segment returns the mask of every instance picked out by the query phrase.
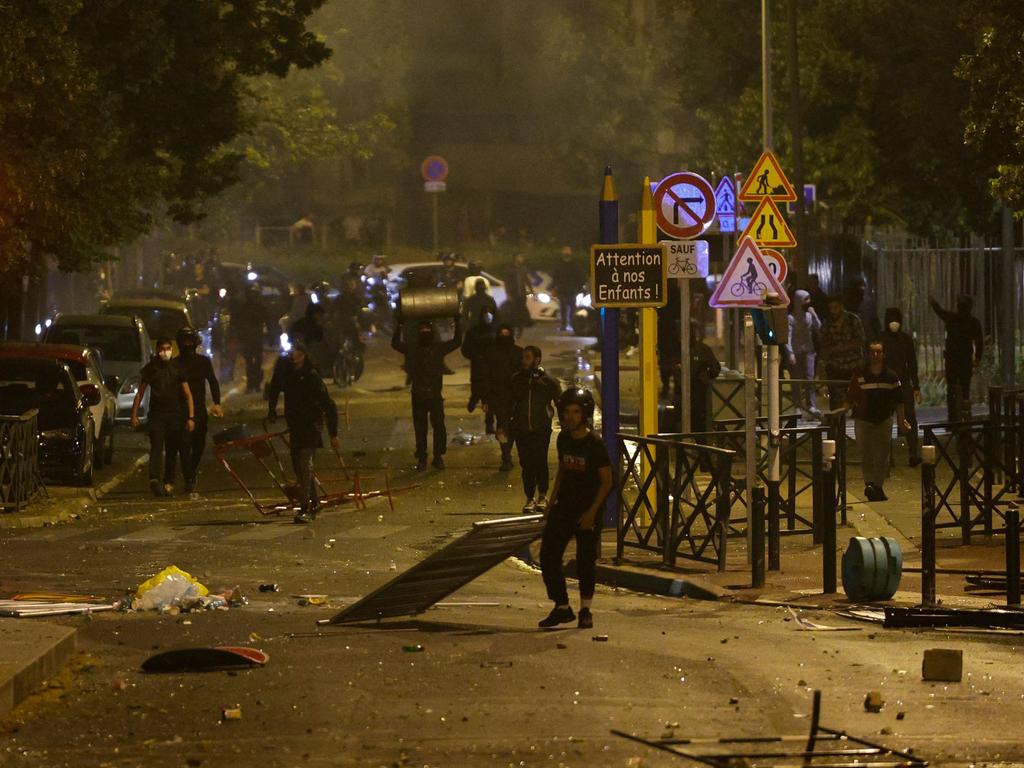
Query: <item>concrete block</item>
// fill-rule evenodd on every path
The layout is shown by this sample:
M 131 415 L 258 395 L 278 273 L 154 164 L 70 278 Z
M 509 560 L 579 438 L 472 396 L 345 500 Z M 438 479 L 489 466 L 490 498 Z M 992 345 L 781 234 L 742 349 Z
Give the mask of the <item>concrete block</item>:
M 922 679 L 926 681 L 949 682 L 962 682 L 963 664 L 962 650 L 934 648 L 925 650 L 922 665 Z

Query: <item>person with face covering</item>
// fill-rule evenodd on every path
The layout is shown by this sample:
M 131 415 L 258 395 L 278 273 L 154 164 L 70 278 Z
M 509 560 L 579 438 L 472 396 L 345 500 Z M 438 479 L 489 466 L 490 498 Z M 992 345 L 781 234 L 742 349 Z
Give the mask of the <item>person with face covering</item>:
M 830 408 L 835 409 L 842 404 L 846 390 L 846 382 L 850 381 L 853 374 L 862 364 L 864 355 L 865 335 L 861 320 L 857 315 L 844 309 L 841 297 L 833 296 L 828 299 L 828 317 L 825 321 L 820 333 L 819 360 L 827 379 L 844 383 L 829 385 Z
M 189 444 L 184 435 L 193 431 L 195 426 L 194 405 L 185 373 L 177 361 L 172 359 L 172 343 L 170 338 L 162 337 L 157 340 L 155 357 L 142 368 L 138 390 L 133 405 L 130 423 L 133 428 L 139 427 L 138 409 L 147 389 L 151 390 L 149 414 L 147 426 L 150 445 L 149 477 L 151 490 L 154 496 L 169 496 L 173 493 L 177 457 L 180 452 L 185 473 L 191 465 Z
M 815 339 L 821 328 L 821 322 L 812 305 L 812 298 L 807 290 L 795 290 L 792 311 L 788 318 L 789 346 L 788 366 L 791 378 L 812 381 L 815 377 L 815 364 L 816 360 Z M 799 386 L 798 405 L 805 410 L 813 414 L 817 411 L 816 395 L 813 383 Z
M 916 346 L 913 337 L 903 328 L 903 314 L 899 308 L 891 307 L 886 309 L 884 314 L 885 326 L 882 336 L 882 341 L 886 365 L 898 376 L 901 382 L 901 399 L 903 404 L 904 416 L 910 427 L 907 433 L 907 444 L 909 452 L 909 466 L 914 467 L 921 463 L 915 404 L 921 402 Z
M 981 362 L 984 344 L 981 323 L 972 315 L 973 299 L 965 294 L 957 300 L 955 313 L 943 308 L 934 297 L 929 297 L 929 303 L 944 323 L 946 332 L 944 357 L 947 392 L 947 408 L 948 420 L 952 422 L 970 418 L 970 386 L 974 365 Z
M 485 378 L 482 399 L 486 412 L 494 414 L 496 434 L 501 450 L 500 471 L 510 471 L 513 467 L 511 456 L 512 450 L 512 439 L 510 433 L 513 399 L 512 378 L 522 367 L 523 349 L 516 344 L 512 326 L 501 324 L 497 330 L 494 343 L 484 352 L 483 363 Z
M 542 353 L 538 347 L 532 345 L 524 347 L 521 368 L 512 378 L 512 408 L 511 433 L 518 452 L 526 503 L 523 508 L 524 513 L 544 512 L 548 509 L 546 496 L 549 488 L 548 456 L 552 429 L 552 421 L 561 392 L 560 383 L 541 367 Z
M 477 276 L 469 278 L 473 281 L 473 294 L 463 302 L 464 330 L 468 333 L 477 326 L 483 323 L 485 317 L 494 318 L 497 314 L 497 305 L 495 300 L 488 290 L 488 284 L 485 278 Z
M 275 367 L 268 392 L 268 421 L 272 423 L 277 421 L 277 401 L 283 392 L 285 399 L 285 417 L 288 428 L 288 443 L 298 491 L 299 511 L 293 522 L 301 524 L 312 522 L 316 517 L 319 507 L 314 478 L 314 459 L 316 449 L 323 446 L 322 431 L 325 420 L 332 448 L 337 449 L 339 445 L 337 408 L 316 368 L 311 362 L 306 347 L 300 342 L 294 343 L 289 355 L 280 357 Z
M 487 350 L 494 344 L 494 331 L 491 314 L 485 312 L 481 314 L 480 322 L 466 330 L 461 348 L 462 355 L 470 361 L 470 396 L 467 406 L 467 411 L 473 413 L 483 397 L 487 378 L 485 358 Z M 495 430 L 494 425 L 494 413 L 487 411 L 485 415 L 485 434 L 493 434 Z
M 198 352 L 199 334 L 191 327 L 182 327 L 176 336 L 179 352 L 178 363 L 184 375 L 192 397 L 195 417 L 195 429 L 182 441 L 189 445 L 188 460 L 185 453 L 181 454 L 182 470 L 185 477 L 185 490 L 190 493 L 195 490 L 199 464 L 204 451 L 208 427 L 208 414 L 206 406 L 206 393 L 208 384 L 213 404 L 210 412 L 216 417 L 224 416 L 219 402 L 221 398 L 219 383 L 214 372 L 211 358 Z
M 447 341 L 438 340 L 433 322 L 424 320 L 417 324 L 416 342 L 403 339 L 403 323 L 399 315 L 391 342 L 392 348 L 404 356 L 404 368 L 411 384 L 412 415 L 416 442 L 415 454 L 417 471 L 426 469 L 428 419 L 433 439 L 433 466 L 437 469 L 443 469 L 447 440 L 442 389 L 445 366 L 445 356 L 459 348 L 462 340 L 461 317 L 455 320 L 453 337 Z

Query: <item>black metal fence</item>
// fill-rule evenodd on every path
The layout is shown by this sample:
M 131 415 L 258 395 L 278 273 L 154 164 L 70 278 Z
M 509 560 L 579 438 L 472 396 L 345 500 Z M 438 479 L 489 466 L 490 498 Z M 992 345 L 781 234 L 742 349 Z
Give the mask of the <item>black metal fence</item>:
M 798 411 L 805 406 L 805 396 L 812 388 L 817 394 L 818 409 L 823 412 L 829 410 L 827 392 L 829 388 L 840 389 L 845 392 L 850 381 L 839 380 L 779 378 L 780 396 L 780 412 Z M 717 421 L 722 420 L 741 419 L 745 418 L 744 390 L 745 382 L 743 378 L 729 378 L 719 377 L 711 381 L 712 418 Z M 766 416 L 767 404 L 762 397 L 763 379 L 757 377 L 757 397 L 759 415 Z
M 17 417 L 7 416 L 0 416 L 0 509 L 7 511 L 19 511 L 43 486 L 39 466 L 38 453 L 37 410 L 33 409 Z
M 678 558 L 714 564 L 721 570 L 725 570 L 730 507 L 730 481 L 734 451 L 663 437 L 642 437 L 619 433 L 618 438 L 624 467 L 617 490 L 620 508 L 617 523 L 617 558 L 621 559 L 627 547 L 657 553 L 665 565 L 674 566 Z

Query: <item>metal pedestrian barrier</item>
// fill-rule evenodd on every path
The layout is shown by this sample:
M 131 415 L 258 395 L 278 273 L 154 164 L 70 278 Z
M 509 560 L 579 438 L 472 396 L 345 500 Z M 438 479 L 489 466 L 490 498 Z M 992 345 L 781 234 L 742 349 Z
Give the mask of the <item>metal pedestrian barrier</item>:
M 621 559 L 627 547 L 658 553 L 665 565 L 674 566 L 678 558 L 715 564 L 720 571 L 725 571 L 731 495 L 730 479 L 735 451 L 664 437 L 642 437 L 621 433 L 617 435 L 624 468 L 618 483 L 617 558 Z
M 40 471 L 38 452 L 38 409 L 32 409 L 19 416 L 0 416 L 0 507 L 5 511 L 20 511 L 40 489 L 45 491 Z

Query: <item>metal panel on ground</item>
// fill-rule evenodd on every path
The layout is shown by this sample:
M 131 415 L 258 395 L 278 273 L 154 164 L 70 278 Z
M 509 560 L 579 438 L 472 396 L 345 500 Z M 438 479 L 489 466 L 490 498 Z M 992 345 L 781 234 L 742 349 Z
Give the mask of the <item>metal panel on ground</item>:
M 541 536 L 545 518 L 541 515 L 529 515 L 477 522 L 469 532 L 339 613 L 330 620 L 331 624 L 348 623 L 419 614 L 500 563 Z

